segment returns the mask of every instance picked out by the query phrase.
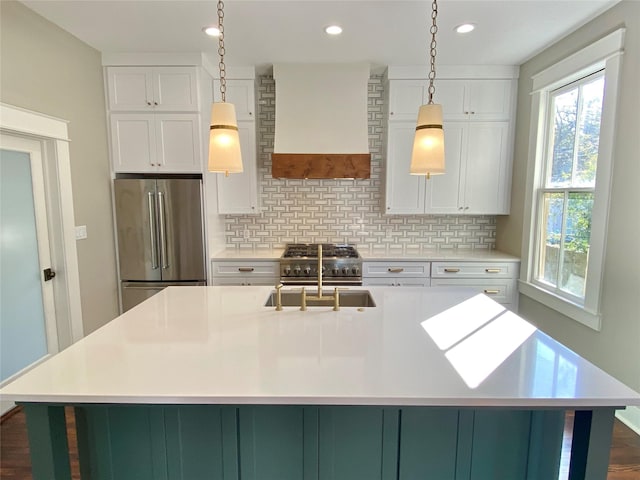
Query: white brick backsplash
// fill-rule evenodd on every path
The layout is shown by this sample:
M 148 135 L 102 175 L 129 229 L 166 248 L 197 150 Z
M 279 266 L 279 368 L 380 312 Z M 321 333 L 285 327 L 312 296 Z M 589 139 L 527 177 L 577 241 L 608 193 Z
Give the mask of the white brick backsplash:
M 368 129 L 371 158 L 371 178 L 366 180 L 285 180 L 271 178 L 271 154 L 273 150 L 275 123 L 275 83 L 271 76 L 258 77 L 257 126 L 258 170 L 262 210 L 261 215 L 225 215 L 226 245 L 242 249 L 281 248 L 287 243 L 355 243 L 361 251 L 382 252 L 408 252 L 431 248 L 448 249 L 492 249 L 495 245 L 496 216 L 467 216 L 385 215 L 384 210 L 384 163 L 386 136 L 386 112 L 384 84 L 381 76 L 371 76 L 368 87 Z M 249 231 L 249 239 L 244 238 L 245 229 Z

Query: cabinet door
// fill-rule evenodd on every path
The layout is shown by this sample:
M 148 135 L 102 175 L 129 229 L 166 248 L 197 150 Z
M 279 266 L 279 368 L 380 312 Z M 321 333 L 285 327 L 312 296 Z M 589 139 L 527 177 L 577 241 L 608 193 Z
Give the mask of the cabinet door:
M 157 162 L 161 171 L 172 172 L 202 172 L 201 164 L 199 122 L 197 115 L 183 114 L 161 114 L 155 115 L 157 134 Z
M 434 102 L 442 105 L 443 111 L 443 116 L 444 120 L 466 120 L 469 116 L 467 106 L 467 94 L 466 81 L 462 80 L 445 80 L 435 80 L 435 87 Z
M 109 109 L 113 111 L 147 111 L 153 107 L 153 83 L 151 69 L 147 67 L 107 67 L 107 76 Z
M 226 82 L 226 101 L 234 104 L 238 121 L 243 120 L 255 120 L 255 82 L 251 79 L 242 80 L 234 79 L 228 79 Z M 219 87 L 219 80 L 215 80 L 213 93 L 215 101 L 221 101 Z
M 426 181 L 426 203 L 425 212 L 433 214 L 453 214 L 464 213 L 464 208 L 460 203 L 461 177 L 465 155 L 466 123 L 445 123 L 444 127 L 445 145 L 445 175 L 435 175 Z
M 464 213 L 473 214 L 509 214 L 509 178 L 508 138 L 509 126 L 508 122 L 469 122 L 468 129 L 465 169 L 463 173 L 464 183 L 461 188 L 464 192 L 463 201 Z
M 259 213 L 255 138 L 255 123 L 251 121 L 238 121 L 238 125 L 243 163 L 243 172 L 226 176 L 222 173 L 217 173 L 218 205 L 218 214 L 254 214 Z
M 365 407 L 336 406 L 319 408 L 318 429 L 319 433 L 318 448 L 318 480 L 376 480 L 382 478 L 383 442 L 383 410 L 378 407 Z
M 388 141 L 386 165 L 386 214 L 424 214 L 425 196 L 425 178 L 422 176 L 409 174 L 415 129 L 415 122 L 389 122 L 388 131 Z
M 467 84 L 468 95 L 467 108 L 470 113 L 470 119 L 478 121 L 485 120 L 509 120 L 511 112 L 511 104 L 513 85 L 512 80 L 470 80 Z
M 115 172 L 153 172 L 157 170 L 156 161 L 156 139 L 155 114 L 112 114 L 110 119 L 113 168 Z
M 426 102 L 428 90 L 428 81 L 424 80 L 392 80 L 389 84 L 389 120 L 409 120 L 415 122 L 417 119 L 419 107 Z
M 507 79 L 459 80 L 442 79 L 435 82 L 436 91 L 434 97 L 434 102 L 443 105 L 443 116 L 445 120 L 471 120 L 475 121 L 494 120 L 508 120 L 511 115 L 511 105 L 515 86 L 515 82 Z
M 247 480 L 275 479 L 282 480 L 297 480 L 305 478 L 305 461 L 309 463 L 305 431 L 309 427 L 305 424 L 304 407 L 296 406 L 258 406 L 247 406 L 238 407 L 238 461 L 242 479 Z
M 199 111 L 199 104 L 197 74 L 195 67 L 163 67 L 163 68 L 153 68 L 153 102 L 155 111 Z

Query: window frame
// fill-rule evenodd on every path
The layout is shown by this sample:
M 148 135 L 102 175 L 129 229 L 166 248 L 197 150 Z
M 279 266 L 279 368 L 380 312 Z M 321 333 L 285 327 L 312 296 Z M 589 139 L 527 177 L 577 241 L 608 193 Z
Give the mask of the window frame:
M 600 303 L 604 266 L 611 180 L 614 154 L 615 123 L 618 98 L 619 81 L 625 29 L 621 28 L 546 69 L 532 76 L 531 110 L 525 215 L 522 250 L 523 263 L 519 285 L 519 292 L 595 330 L 601 330 L 601 318 Z M 548 288 L 541 282 L 535 280 L 537 269 L 540 220 L 542 213 L 540 208 L 539 196 L 545 187 L 545 174 L 548 138 L 552 130 L 547 120 L 552 92 L 600 71 L 604 71 L 605 81 L 593 207 L 592 212 L 591 235 L 584 301 L 569 295 L 560 295 L 553 289 Z

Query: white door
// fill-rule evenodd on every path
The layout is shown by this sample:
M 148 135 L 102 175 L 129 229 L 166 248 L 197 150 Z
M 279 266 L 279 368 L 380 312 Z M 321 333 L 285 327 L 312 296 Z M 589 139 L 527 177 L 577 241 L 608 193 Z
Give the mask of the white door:
M 0 264 L 0 384 L 45 357 L 58 351 L 58 343 L 53 286 L 53 280 L 44 281 L 43 269 L 52 268 L 49 240 L 41 145 L 37 140 L 2 134 L 0 140 Z

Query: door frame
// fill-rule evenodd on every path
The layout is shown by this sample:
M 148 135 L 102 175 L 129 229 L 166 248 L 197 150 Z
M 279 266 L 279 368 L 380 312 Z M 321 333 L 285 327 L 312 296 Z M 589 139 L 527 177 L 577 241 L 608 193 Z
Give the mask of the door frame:
M 60 351 L 84 337 L 80 293 L 80 285 L 75 230 L 75 222 L 72 193 L 69 143 L 67 121 L 0 102 L 0 129 L 2 133 L 39 140 L 42 145 L 42 166 L 44 177 L 44 194 L 46 198 L 51 258 L 52 265 L 56 271 L 54 290 L 55 313 L 57 328 L 58 347 Z

